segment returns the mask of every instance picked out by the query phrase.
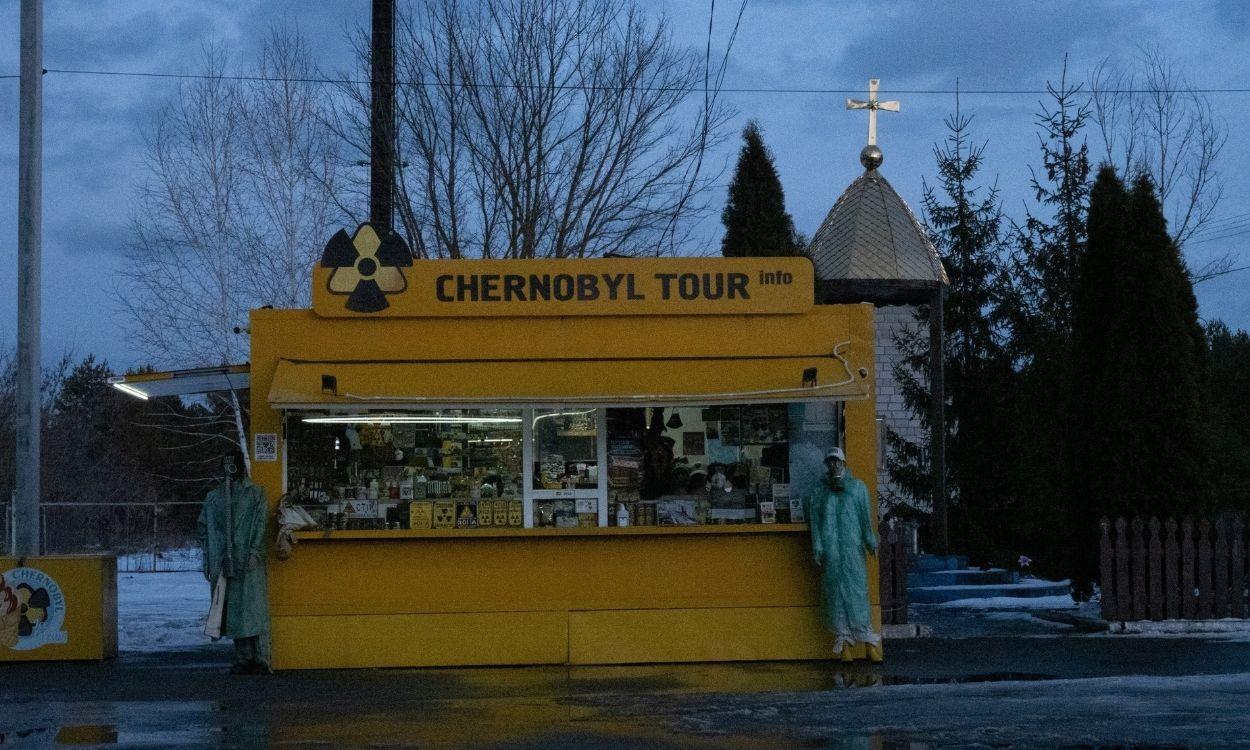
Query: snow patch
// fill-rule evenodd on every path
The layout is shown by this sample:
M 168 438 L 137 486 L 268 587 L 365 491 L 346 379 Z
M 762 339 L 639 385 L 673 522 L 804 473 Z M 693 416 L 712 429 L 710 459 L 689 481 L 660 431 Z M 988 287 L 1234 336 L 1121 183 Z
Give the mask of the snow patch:
M 200 571 L 168 572 L 127 572 L 119 557 L 118 592 L 118 608 L 119 650 L 123 652 L 156 652 L 181 650 L 211 646 L 213 642 L 202 633 L 210 598 L 210 587 Z M 199 559 L 198 550 L 181 550 L 174 559 L 186 561 Z M 150 566 L 151 554 L 147 558 Z M 230 644 L 228 640 L 219 643 Z
M 201 571 L 203 567 L 202 551 L 197 547 L 192 548 L 172 549 L 132 553 L 118 556 L 117 560 L 119 572 L 182 571 Z
M 1057 595 L 1055 596 L 1027 597 L 992 597 L 963 599 L 929 605 L 934 607 L 984 610 L 1001 609 L 1022 610 L 1041 609 L 1045 610 L 1054 609 L 1073 609 L 1078 607 L 1070 595 Z
M 1120 635 L 1136 635 L 1152 637 L 1211 637 L 1225 640 L 1241 642 L 1250 641 L 1250 620 L 1227 618 L 1226 619 L 1201 621 L 1191 620 L 1135 621 L 1112 623 L 1109 633 Z
M 1026 591 L 1032 589 L 1042 589 L 1070 585 L 1070 581 L 1066 579 L 1059 581 L 1052 581 L 1031 578 L 1022 580 L 1016 583 L 1004 584 L 977 584 L 973 583 L 967 584 L 928 586 L 914 587 L 910 590 L 925 591 L 936 591 L 966 589 L 981 586 L 998 590 L 1015 591 Z

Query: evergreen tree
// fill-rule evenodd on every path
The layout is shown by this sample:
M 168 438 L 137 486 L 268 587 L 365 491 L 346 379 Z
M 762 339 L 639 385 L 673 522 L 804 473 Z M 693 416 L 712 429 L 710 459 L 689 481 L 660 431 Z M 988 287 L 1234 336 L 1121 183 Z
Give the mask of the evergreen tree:
M 965 551 L 984 559 L 1001 555 L 1001 510 L 1009 497 L 1010 472 L 999 451 L 1011 423 L 1003 417 L 1011 371 L 1001 332 L 993 316 L 1000 292 L 1001 263 L 1000 240 L 1002 217 L 997 189 L 976 185 L 985 147 L 969 144 L 970 119 L 957 112 L 945 121 L 949 132 L 945 142 L 933 148 L 938 170 L 938 185 L 924 184 L 923 207 L 928 231 L 951 281 L 944 307 L 944 357 L 947 404 L 947 463 L 952 535 Z M 917 326 L 901 335 L 897 343 L 906 357 L 896 371 L 906 403 L 929 432 L 931 402 L 926 378 L 929 364 L 928 311 L 926 307 L 917 312 Z M 918 501 L 932 497 L 927 444 L 914 444 L 893 433 L 887 436 L 893 450 L 888 465 L 893 482 Z
M 1010 352 L 1017 371 L 1012 396 L 1012 418 L 1018 429 L 1009 444 L 1013 456 L 1015 504 L 1010 523 L 1019 530 L 1019 552 L 1032 558 L 1038 571 L 1058 577 L 1070 569 L 1073 540 L 1088 532 L 1074 519 L 1081 509 L 1070 488 L 1073 451 L 1082 438 L 1073 431 L 1068 395 L 1071 391 L 1073 307 L 1079 265 L 1086 250 L 1091 168 L 1083 132 L 1089 118 L 1088 102 L 1079 87 L 1066 83 L 1066 61 L 1058 85 L 1048 84 L 1050 103 L 1037 115 L 1042 170 L 1032 172 L 1031 185 L 1038 207 L 1029 210 L 1023 223 L 1013 226 L 1013 253 L 998 316 L 1011 333 Z
M 1128 191 L 1109 166 L 1101 169 L 1090 198 L 1088 251 L 1082 262 L 1074 304 L 1073 397 L 1075 423 L 1081 436 L 1071 497 L 1075 557 L 1071 564 L 1074 581 L 1091 581 L 1097 574 L 1094 539 L 1098 515 L 1176 516 L 1205 511 L 1208 502 L 1206 389 L 1208 384 L 1206 341 L 1198 322 L 1197 307 L 1188 272 L 1170 235 L 1150 178 L 1142 174 Z
M 792 218 L 785 210 L 784 193 L 770 152 L 764 143 L 757 122 L 750 121 L 743 130 L 744 141 L 729 190 L 727 202 L 721 216 L 726 230 L 722 243 L 722 255 L 729 257 L 752 256 L 786 256 L 799 254 L 803 242 L 795 230 Z
M 1232 332 L 1223 322 L 1215 321 L 1206 328 L 1210 348 L 1211 376 L 1209 408 L 1212 419 L 1211 456 L 1215 457 L 1212 467 L 1213 503 L 1217 510 L 1250 513 L 1250 334 L 1243 330 Z
M 1091 167 L 1083 131 L 1089 120 L 1089 105 L 1080 87 L 1066 84 L 1066 61 L 1059 85 L 1047 84 L 1051 105 L 1042 109 L 1037 118 L 1044 176 L 1032 171 L 1030 184 L 1039 207 L 1050 212 L 1049 218 L 1028 210 L 1024 224 L 1014 227 L 1016 249 L 1013 255 L 1011 272 L 1014 282 L 1012 304 L 1004 308 L 1012 327 L 1014 352 L 1030 364 L 1068 345 L 1071 333 L 1073 297 L 1077 281 L 1077 269 L 1086 244 L 1086 216 L 1088 209 Z

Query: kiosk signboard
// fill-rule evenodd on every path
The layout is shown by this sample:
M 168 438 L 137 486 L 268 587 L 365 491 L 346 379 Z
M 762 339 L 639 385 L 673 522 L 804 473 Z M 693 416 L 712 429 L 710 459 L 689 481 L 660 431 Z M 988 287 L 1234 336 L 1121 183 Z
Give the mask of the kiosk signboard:
M 804 313 L 813 307 L 813 266 L 807 258 L 695 258 L 411 261 L 406 266 L 387 266 L 375 255 L 359 254 L 352 266 L 350 254 L 342 253 L 331 263 L 324 259 L 314 270 L 313 308 L 320 317 L 482 317 L 779 314 Z M 355 243 L 371 246 L 372 230 L 366 226 L 357 231 Z

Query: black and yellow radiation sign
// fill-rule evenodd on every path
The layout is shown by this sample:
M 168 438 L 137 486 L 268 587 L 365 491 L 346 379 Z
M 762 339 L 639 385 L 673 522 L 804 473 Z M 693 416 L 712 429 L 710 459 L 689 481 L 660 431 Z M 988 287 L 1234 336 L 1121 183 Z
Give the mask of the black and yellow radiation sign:
M 390 307 L 387 296 L 403 293 L 407 287 L 407 281 L 402 268 L 412 266 L 412 256 L 406 244 L 398 234 L 388 228 L 380 234 L 368 223 L 361 225 L 352 238 L 343 230 L 339 230 L 326 245 L 321 262 L 321 268 L 330 269 L 326 287 L 331 295 L 345 296 L 344 309 L 356 313 L 378 313 Z

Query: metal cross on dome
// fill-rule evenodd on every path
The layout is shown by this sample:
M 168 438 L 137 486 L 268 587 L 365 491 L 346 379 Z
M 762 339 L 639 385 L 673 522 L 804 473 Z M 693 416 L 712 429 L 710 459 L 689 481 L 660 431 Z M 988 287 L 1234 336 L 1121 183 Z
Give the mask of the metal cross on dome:
M 890 101 L 879 101 L 877 97 L 879 79 L 869 79 L 869 97 L 867 101 L 851 99 L 846 99 L 846 110 L 868 109 L 869 115 L 868 146 L 876 146 L 876 139 L 877 111 L 882 110 L 894 112 L 900 112 L 900 102 L 896 100 Z

